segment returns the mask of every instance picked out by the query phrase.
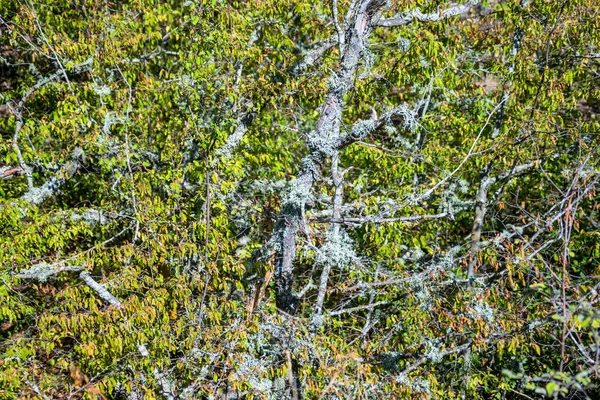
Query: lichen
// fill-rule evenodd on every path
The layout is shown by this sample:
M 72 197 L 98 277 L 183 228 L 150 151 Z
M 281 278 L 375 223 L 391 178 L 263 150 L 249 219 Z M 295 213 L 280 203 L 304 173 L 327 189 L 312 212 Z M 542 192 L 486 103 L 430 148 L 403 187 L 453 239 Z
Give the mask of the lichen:
M 102 85 L 104 86 L 98 86 L 93 88 L 94 92 L 101 98 L 103 98 L 111 94 L 111 90 L 108 86 Z
M 215 152 L 216 157 L 221 157 L 228 161 L 231 158 L 233 151 L 239 144 L 242 140 L 247 129 L 246 125 L 243 122 L 239 122 L 233 133 L 226 139 L 226 143 L 220 148 Z
M 105 225 L 109 220 L 102 211 L 92 209 L 88 209 L 81 213 L 72 213 L 71 218 L 75 221 L 79 221 L 81 220 L 90 225 L 97 225 L 95 224 Z
M 347 89 L 347 85 L 345 81 L 340 77 L 336 74 L 334 72 L 330 78 L 327 84 L 329 91 L 338 94 L 344 93 Z
M 49 197 L 53 194 L 53 191 L 55 179 L 53 178 L 46 184 L 40 187 L 31 189 L 31 190 L 24 194 L 21 198 L 26 201 L 35 204 L 39 204 L 45 199 Z
M 43 262 L 38 264 L 34 265 L 27 270 L 20 272 L 19 276 L 30 279 L 35 279 L 41 282 L 46 282 L 49 277 L 54 275 L 55 272 L 51 265 Z
M 311 186 L 307 185 L 303 182 L 297 179 L 295 179 L 290 182 L 290 189 L 283 201 L 285 205 L 291 205 L 291 206 L 303 208 L 307 202 L 313 201 L 313 196 L 311 192 Z
M 361 139 L 367 136 L 373 132 L 375 128 L 375 121 L 372 119 L 368 119 L 360 121 L 353 126 L 351 132 L 351 136 L 356 139 Z
M 429 340 L 425 343 L 426 349 L 424 356 L 428 359 L 433 363 L 437 363 L 441 362 L 443 358 L 443 354 L 440 349 L 440 342 L 437 338 L 432 340 Z
M 402 52 L 406 53 L 410 48 L 411 43 L 410 39 L 402 37 L 398 39 L 398 47 Z
M 359 79 L 364 79 L 370 76 L 376 60 L 375 54 L 367 49 L 363 53 L 362 58 L 363 66 L 363 70 L 359 77 Z
M 326 238 L 325 244 L 320 249 L 315 261 L 321 265 L 328 265 L 339 268 L 346 267 L 353 264 L 353 261 L 357 259 L 357 256 L 354 249 L 354 244 L 352 240 L 344 230 L 341 230 L 336 234 L 330 231 L 325 234 Z
M 104 134 L 110 134 L 111 127 L 117 122 L 120 122 L 120 118 L 118 118 L 114 112 L 110 111 L 105 114 L 103 126 L 102 130 Z
M 469 184 L 466 180 L 462 179 L 458 179 L 457 182 L 459 192 L 463 193 L 464 194 L 468 193 L 469 189 Z
M 408 151 L 410 151 L 414 149 L 413 145 L 408 139 L 397 133 L 393 135 L 390 135 L 395 145 L 400 147 Z
M 264 194 L 272 194 L 279 193 L 284 190 L 285 190 L 288 185 L 288 182 L 284 180 L 277 180 L 273 181 L 263 180 L 253 180 L 248 186 L 250 190 Z
M 323 132 L 311 131 L 307 138 L 307 142 L 309 149 L 320 152 L 322 154 L 329 156 L 333 156 L 337 152 L 338 146 L 338 142 L 331 138 L 338 135 L 327 134 L 327 132 Z M 302 161 L 313 163 L 311 159 L 306 158 Z
M 409 388 L 415 392 L 419 393 L 423 393 L 429 395 L 431 392 L 430 382 L 427 380 L 419 378 L 409 379 L 405 374 L 400 374 L 394 379 L 397 383 Z
M 494 311 L 485 301 L 481 300 L 475 300 L 471 305 L 471 309 L 469 313 L 472 319 L 477 319 L 481 318 L 488 323 L 493 323 L 495 319 Z

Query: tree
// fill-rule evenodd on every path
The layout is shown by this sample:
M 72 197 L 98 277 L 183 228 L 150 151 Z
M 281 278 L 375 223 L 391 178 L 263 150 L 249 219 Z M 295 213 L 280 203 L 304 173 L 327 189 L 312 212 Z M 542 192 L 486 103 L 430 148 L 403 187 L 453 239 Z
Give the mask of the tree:
M 598 11 L 592 0 L 456 2 L 341 0 L 314 3 L 297 0 L 253 2 L 181 1 L 84 2 L 7 2 L 0 7 L 2 96 L 0 191 L 0 277 L 1 391 L 2 397 L 173 398 L 502 398 L 518 396 L 593 397 L 598 373 L 598 204 L 595 196 L 598 184 Z

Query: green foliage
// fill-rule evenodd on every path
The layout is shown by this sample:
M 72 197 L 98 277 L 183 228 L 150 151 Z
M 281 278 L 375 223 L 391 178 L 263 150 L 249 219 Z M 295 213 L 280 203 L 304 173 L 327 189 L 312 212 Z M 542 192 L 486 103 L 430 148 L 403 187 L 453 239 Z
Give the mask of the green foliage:
M 600 318 L 597 311 L 600 265 L 598 186 L 599 85 L 598 80 L 599 14 L 594 0 L 486 2 L 461 15 L 434 22 L 414 21 L 395 27 L 373 27 L 342 114 L 341 133 L 374 130 L 340 151 L 340 168 L 344 170 L 342 228 L 336 236 L 329 230 L 334 191 L 332 159 L 326 158 L 308 198 L 304 227 L 296 239 L 295 292 L 304 292 L 294 317 L 277 311 L 273 283 L 273 238 L 286 196 L 307 160 L 306 141 L 318 120 L 342 55 L 330 2 L 285 1 L 47 1 L 40 3 L 8 0 L 0 3 L 0 286 L 0 398 L 116 398 L 126 392 L 144 397 L 223 398 L 231 391 L 247 398 L 290 398 L 293 379 L 299 381 L 303 398 L 510 398 L 520 392 L 532 397 L 596 396 Z M 390 1 L 377 18 L 390 17 L 419 6 L 423 14 L 450 7 L 452 2 Z M 480 189 L 488 177 L 498 178 L 489 186 L 480 249 L 471 240 Z M 323 315 L 315 315 L 319 281 L 324 266 L 330 268 Z M 415 119 L 392 118 L 375 128 L 376 118 L 403 104 Z M 80 267 L 120 302 L 113 305 L 72 268 Z M 23 272 L 42 265 L 55 272 L 40 280 L 26 278 Z M 306 56 L 333 37 L 336 43 L 314 59 Z M 349 14 L 350 0 L 337 1 L 339 20 Z M 467 276 L 470 263 L 475 265 L 475 277 Z

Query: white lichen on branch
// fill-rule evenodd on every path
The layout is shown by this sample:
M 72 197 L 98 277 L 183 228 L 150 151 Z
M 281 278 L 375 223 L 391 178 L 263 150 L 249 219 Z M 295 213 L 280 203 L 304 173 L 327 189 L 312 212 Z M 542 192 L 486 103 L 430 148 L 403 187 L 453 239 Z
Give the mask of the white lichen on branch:
M 61 272 L 66 271 L 80 271 L 84 268 L 80 266 L 58 266 L 54 264 L 50 264 L 42 262 L 32 266 L 28 269 L 20 272 L 14 275 L 22 279 L 27 279 L 36 280 L 40 282 L 45 282 L 51 277 Z
M 325 233 L 326 240 L 325 244 L 321 247 L 316 257 L 315 262 L 320 265 L 329 265 L 333 267 L 342 268 L 352 265 L 357 258 L 358 258 L 354 249 L 354 244 L 352 240 L 344 230 L 340 229 L 337 234 L 331 231 Z

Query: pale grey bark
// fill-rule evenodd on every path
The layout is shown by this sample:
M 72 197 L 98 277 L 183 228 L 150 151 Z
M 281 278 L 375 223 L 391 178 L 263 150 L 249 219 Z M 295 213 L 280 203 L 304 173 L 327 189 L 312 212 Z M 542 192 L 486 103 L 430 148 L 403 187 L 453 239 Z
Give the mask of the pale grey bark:
M 504 82 L 502 92 L 501 106 L 498 112 L 495 125 L 492 134 L 492 138 L 495 138 L 499 136 L 501 128 L 503 124 L 504 116 L 506 107 L 510 99 L 510 88 L 512 85 L 512 80 L 516 63 L 516 59 L 524 33 L 521 28 L 517 27 L 512 39 L 513 41 L 511 52 L 512 60 L 508 68 L 509 77 Z
M 27 178 L 28 187 L 30 191 L 34 189 L 32 171 L 26 162 L 23 156 L 18 143 L 20 132 L 24 124 L 23 113 L 22 115 L 23 109 L 27 101 L 37 90 L 50 83 L 58 79 L 62 74 L 62 72 L 58 72 L 40 80 L 28 90 L 16 104 L 7 103 L 6 106 L 14 116 L 16 120 L 15 130 L 12 141 L 12 146 L 18 158 L 20 167 Z
M 382 18 L 375 23 L 379 26 L 390 27 L 394 27 L 408 24 L 414 21 L 425 22 L 434 22 L 449 18 L 466 13 L 481 2 L 480 0 L 470 0 L 464 4 L 456 5 L 445 10 L 432 13 L 424 13 L 418 8 L 409 11 L 403 12 L 391 18 Z
M 375 302 L 368 304 L 360 306 L 328 312 L 326 315 L 328 317 L 341 315 L 343 314 L 355 312 L 360 311 L 367 310 L 378 307 L 378 306 L 385 305 L 390 303 L 390 301 L 377 301 L 379 302 Z
M 21 112 L 20 110 L 13 108 L 9 105 L 8 105 L 16 119 L 16 123 L 15 130 L 13 137 L 12 144 L 13 149 L 17 155 L 19 162 L 20 167 L 26 177 L 29 190 L 34 189 L 32 171 L 25 161 L 19 146 L 18 144 L 19 134 L 22 128 L 24 123 Z
M 388 217 L 388 218 L 375 215 L 374 216 L 356 217 L 343 217 L 335 219 L 333 218 L 329 219 L 325 218 L 318 218 L 313 221 L 318 222 L 322 222 L 340 224 L 345 224 L 362 225 L 368 223 L 375 223 L 377 224 L 399 222 L 415 222 L 432 219 L 451 218 L 453 217 L 449 210 L 444 212 L 435 214 L 419 215 L 415 215 L 400 217 Z
M 403 104 L 383 113 L 382 117 L 377 117 L 376 113 L 373 110 L 373 118 L 360 121 L 353 125 L 350 131 L 340 136 L 338 146 L 341 148 L 360 140 L 370 135 L 379 129 L 396 121 L 400 120 L 404 126 L 411 129 L 416 126 L 418 117 L 418 106 L 414 109 L 405 104 Z
M 39 388 L 35 383 L 28 380 L 26 381 L 25 381 L 34 392 L 40 397 L 44 400 L 50 400 L 50 398 L 41 392 Z
M 442 358 L 448 355 L 453 354 L 460 353 L 468 349 L 472 346 L 472 342 L 468 342 L 464 344 L 450 349 L 445 350 L 441 350 L 436 356 Z M 406 376 L 417 368 L 422 364 L 429 360 L 429 357 L 423 356 L 418 360 L 410 365 L 403 371 L 398 376 Z
M 54 264 L 40 263 L 32 266 L 28 269 L 24 271 L 14 274 L 18 277 L 22 279 L 26 279 L 37 280 L 41 282 L 45 282 L 49 277 L 56 275 L 61 272 L 78 272 L 84 269 L 82 266 L 62 266 Z
M 331 76 L 327 98 L 321 109 L 321 114 L 314 131 L 308 135 L 307 146 L 310 152 L 303 162 L 303 167 L 298 177 L 294 182 L 290 191 L 284 200 L 283 209 L 276 227 L 276 271 L 277 306 L 283 311 L 291 314 L 295 312 L 298 298 L 293 294 L 293 263 L 296 251 L 296 236 L 303 223 L 306 205 L 310 198 L 313 184 L 320 172 L 325 158 L 334 155 L 340 146 L 340 125 L 344 103 L 344 97 L 353 86 L 353 79 L 359 65 L 360 58 L 367 45 L 367 38 L 373 18 L 381 7 L 386 3 L 382 0 L 364 0 L 359 2 L 353 22 L 346 31 L 346 44 L 340 61 L 339 70 Z
M 50 277 L 58 274 L 62 272 L 77 272 L 82 271 L 79 275 L 82 280 L 92 289 L 98 294 L 98 296 L 108 303 L 116 307 L 122 307 L 121 302 L 115 297 L 102 285 L 93 279 L 88 271 L 82 266 L 67 266 L 60 263 L 55 264 L 39 263 L 22 272 L 14 274 L 15 276 L 24 279 L 28 279 L 37 280 L 41 282 L 45 282 Z
M 84 155 L 82 150 L 78 147 L 73 151 L 72 160 L 65 163 L 54 177 L 48 179 L 45 183 L 38 187 L 30 187 L 29 190 L 22 195 L 20 199 L 35 205 L 39 205 L 49 198 L 55 195 L 63 185 L 67 181 L 75 175 L 79 171 L 83 164 Z M 22 214 L 26 214 L 25 209 Z M 16 205 L 13 201 L 11 204 Z
M 278 218 L 274 234 L 275 252 L 275 271 L 276 305 L 283 313 L 295 314 L 299 297 L 293 293 L 294 263 L 296 251 L 296 236 L 305 224 L 307 203 L 311 200 L 313 184 L 320 174 L 323 164 L 328 157 L 337 159 L 341 147 L 340 138 L 340 127 L 344 105 L 344 97 L 354 85 L 354 78 L 360 63 L 361 56 L 367 47 L 367 40 L 373 18 L 387 1 L 384 0 L 362 0 L 357 3 L 356 12 L 351 22 L 348 17 L 344 44 L 338 70 L 331 75 L 326 99 L 320 111 L 320 116 L 313 131 L 307 135 L 307 146 L 310 154 L 304 159 L 301 171 L 283 201 L 283 209 Z M 294 360 L 287 352 L 289 373 L 288 382 L 292 398 L 301 398 L 302 394 Z M 322 305 L 326 288 L 329 270 L 322 272 L 320 286 L 320 304 Z M 336 187 L 337 202 L 333 212 L 339 214 L 342 200 L 341 181 Z
M 91 288 L 104 300 L 110 304 L 116 307 L 122 307 L 121 302 L 100 284 L 93 279 L 88 271 L 84 271 L 80 273 L 80 276 L 85 283 Z
M 532 167 L 535 163 L 530 163 L 525 165 L 519 166 L 496 177 L 490 177 L 491 164 L 483 171 L 479 187 L 476 195 L 475 204 L 475 216 L 471 233 L 471 243 L 470 247 L 471 259 L 468 266 L 467 275 L 467 279 L 471 280 L 474 276 L 474 269 L 477 262 L 477 256 L 481 249 L 481 234 L 487 209 L 488 193 L 489 187 L 500 179 L 504 179 L 509 176 L 517 174 Z M 503 86 L 503 93 L 491 138 L 495 138 L 499 135 L 503 124 L 505 109 L 510 97 L 510 92 L 504 88 L 512 83 L 512 79 L 508 79 Z M 509 75 L 513 74 L 516 60 L 523 34 L 521 28 L 517 27 L 513 37 L 513 44 L 511 52 L 512 62 L 509 68 Z
M 87 209 L 80 212 L 67 212 L 62 214 L 69 218 L 73 221 L 83 221 L 89 225 L 105 225 L 114 219 L 119 217 L 119 214 L 109 213 L 102 211 L 104 210 L 91 209 Z
M 484 222 L 485 215 L 487 211 L 487 196 L 490 185 L 496 181 L 489 177 L 489 169 L 486 169 L 480 183 L 480 185 L 476 195 L 475 204 L 475 215 L 471 235 L 471 244 L 470 246 L 471 260 L 468 266 L 467 279 L 472 279 L 474 274 L 474 268 L 476 264 L 478 254 L 481 249 L 481 234 Z
M 383 113 L 380 118 L 376 115 L 371 119 L 358 122 L 347 133 L 341 134 L 340 127 L 344 105 L 344 97 L 353 86 L 353 79 L 359 66 L 361 57 L 367 46 L 368 33 L 373 24 L 384 22 L 383 26 L 393 26 L 392 21 L 374 21 L 386 1 L 356 1 L 350 8 L 344 24 L 345 31 L 343 43 L 337 38 L 342 49 L 339 70 L 333 73 L 329 82 L 329 91 L 314 131 L 307 135 L 307 146 L 310 152 L 303 162 L 303 168 L 284 201 L 284 207 L 276 228 L 276 280 L 278 307 L 285 312 L 293 314 L 298 298 L 292 293 L 293 279 L 293 262 L 295 255 L 296 237 L 303 224 L 306 205 L 310 199 L 313 184 L 320 172 L 325 158 L 332 158 L 332 173 L 335 189 L 332 217 L 325 222 L 335 223 L 331 229 L 333 235 L 341 230 L 340 223 L 352 223 L 410 221 L 432 218 L 441 218 L 449 216 L 448 211 L 435 215 L 392 218 L 375 217 L 359 218 L 342 218 L 343 196 L 340 177 L 336 176 L 339 165 L 339 151 L 346 146 L 363 138 L 395 120 L 401 119 L 406 127 L 416 127 L 417 112 L 404 104 Z M 479 1 L 474 1 L 463 5 L 454 7 L 438 14 L 422 14 L 419 10 L 412 12 L 413 17 L 423 21 L 434 21 L 466 12 Z M 323 310 L 331 264 L 326 263 L 323 267 L 320 279 L 315 307 L 315 316 L 319 321 Z M 337 22 L 337 4 L 333 1 L 332 8 Z
M 345 39 L 342 27 L 339 22 L 338 11 L 338 0 L 332 0 L 331 6 L 332 10 L 332 16 L 338 40 L 338 46 L 340 50 L 340 54 L 343 54 L 344 51 Z
M 341 218 L 341 211 L 343 203 L 343 182 L 342 175 L 340 171 L 339 161 L 339 150 L 332 158 L 331 174 L 334 186 L 334 194 L 332 212 L 332 219 L 335 220 Z M 314 309 L 314 321 L 319 325 L 322 321 L 322 314 L 323 306 L 327 290 L 328 279 L 332 266 L 331 262 L 325 262 L 323 266 L 318 288 L 317 298 Z M 331 236 L 336 239 L 340 234 L 340 224 L 333 224 L 331 228 Z
M 297 64 L 296 64 L 292 70 L 294 74 L 299 74 L 305 71 L 316 64 L 324 55 L 327 51 L 333 48 L 338 42 L 338 38 L 335 36 L 331 36 L 331 37 L 320 43 L 314 48 L 310 50 L 305 52 L 303 57 L 301 61 Z
M 542 161 L 536 160 L 529 163 L 523 164 L 515 167 L 510 170 L 493 177 L 490 176 L 489 168 L 484 171 L 481 178 L 480 183 L 475 200 L 475 215 L 471 231 L 470 253 L 472 258 L 468 266 L 467 279 L 470 280 L 474 278 L 474 268 L 477 262 L 477 256 L 482 248 L 482 244 L 481 237 L 488 205 L 488 193 L 491 186 L 499 181 L 514 177 L 533 168 Z
M 234 131 L 226 140 L 225 144 L 215 151 L 215 157 L 211 163 L 211 168 L 214 168 L 217 164 L 223 160 L 229 160 L 232 156 L 234 151 L 241 142 L 248 128 L 254 117 L 254 115 L 248 111 L 239 117 Z M 247 109 L 250 111 L 251 105 L 247 105 Z
M 41 186 L 32 188 L 27 192 L 21 196 L 21 199 L 36 205 L 40 204 L 57 193 L 64 183 L 76 174 L 82 165 L 84 155 L 82 150 L 80 148 L 76 148 L 73 153 L 72 160 L 65 163 L 55 177 L 52 177 Z

